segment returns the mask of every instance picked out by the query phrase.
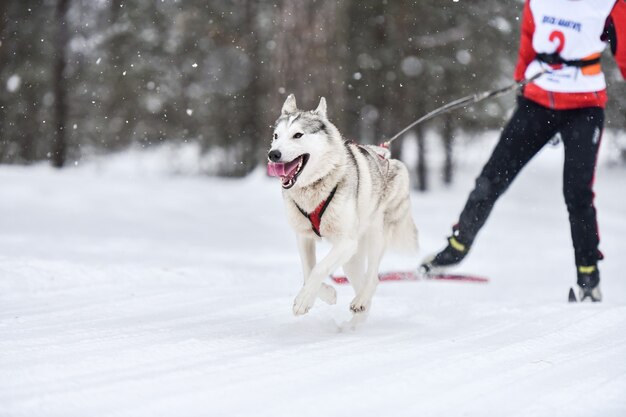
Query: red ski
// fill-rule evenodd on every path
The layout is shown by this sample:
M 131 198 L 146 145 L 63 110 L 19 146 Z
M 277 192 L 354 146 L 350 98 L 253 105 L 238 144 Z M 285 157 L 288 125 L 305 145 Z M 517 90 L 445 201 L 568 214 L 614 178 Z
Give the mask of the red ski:
M 443 273 L 445 274 L 422 275 L 415 271 L 394 271 L 390 272 L 384 272 L 379 274 L 379 281 L 407 281 L 430 280 L 457 281 L 462 282 L 485 283 L 489 282 L 488 278 L 472 275 Z M 331 279 L 338 284 L 347 284 L 348 280 L 345 276 L 331 275 Z

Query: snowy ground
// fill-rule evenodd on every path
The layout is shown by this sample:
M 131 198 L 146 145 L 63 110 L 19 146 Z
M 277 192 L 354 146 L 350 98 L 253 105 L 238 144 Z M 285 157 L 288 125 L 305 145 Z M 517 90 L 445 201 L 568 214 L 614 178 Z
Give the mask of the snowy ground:
M 602 165 L 597 175 L 597 202 L 605 260 L 601 265 L 605 301 L 600 304 L 567 304 L 567 289 L 576 281 L 567 218 L 560 189 L 561 149 L 547 149 L 528 168 L 500 202 L 461 271 L 490 276 L 490 284 L 427 282 L 387 283 L 380 285 L 369 321 L 358 330 L 339 333 L 337 324 L 349 318 L 350 288 L 340 286 L 337 306 L 317 305 L 306 317 L 293 318 L 290 307 L 301 282 L 295 239 L 286 222 L 278 184 L 258 173 L 243 181 L 139 173 L 132 159 L 106 164 L 93 163 L 59 172 L 46 167 L 0 167 L 0 417 L 194 416 L 617 416 L 626 416 L 626 294 L 624 243 L 626 232 L 626 169 Z M 440 248 L 466 197 L 479 165 L 465 164 L 455 187 L 412 196 L 414 217 L 421 233 L 422 252 L 417 257 L 386 256 L 384 269 L 414 268 L 423 255 Z

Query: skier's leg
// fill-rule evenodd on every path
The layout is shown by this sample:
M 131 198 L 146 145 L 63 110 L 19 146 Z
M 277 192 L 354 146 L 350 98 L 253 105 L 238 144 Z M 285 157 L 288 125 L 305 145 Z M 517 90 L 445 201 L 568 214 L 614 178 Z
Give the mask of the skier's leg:
M 476 181 L 475 187 L 470 194 L 457 224 L 453 229 L 453 234 L 448 240 L 448 246 L 433 257 L 427 258 L 422 265 L 422 272 L 435 272 L 439 269 L 457 264 L 465 257 L 478 232 L 486 221 L 497 199 L 504 193 L 520 171 L 528 162 L 547 142 L 557 131 L 557 112 L 546 108 L 524 98 L 520 97 L 518 103 L 518 107 L 501 134 L 499 141 Z
M 563 190 L 569 216 L 573 244 L 578 275 L 578 284 L 581 288 L 581 293 L 597 287 L 599 282 L 599 272 L 596 263 L 603 257 L 598 249 L 599 237 L 594 200 L 593 184 L 604 119 L 603 109 L 596 107 L 567 111 L 567 120 L 563 125 L 561 132 L 565 148 Z M 599 287 L 595 294 L 589 294 L 594 301 L 600 301 Z
M 470 194 L 456 226 L 459 241 L 469 247 L 486 221 L 498 198 L 504 193 L 520 171 L 530 160 L 557 132 L 557 119 L 555 111 L 545 108 L 525 99 L 521 99 L 518 108 L 503 131 L 499 141 L 493 152 L 476 181 L 474 190 Z

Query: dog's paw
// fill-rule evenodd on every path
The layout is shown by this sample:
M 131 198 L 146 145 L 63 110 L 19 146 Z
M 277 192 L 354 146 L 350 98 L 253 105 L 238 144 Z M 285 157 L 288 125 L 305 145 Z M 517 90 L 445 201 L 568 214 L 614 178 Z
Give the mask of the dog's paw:
M 297 316 L 307 314 L 313 306 L 317 295 L 317 291 L 313 292 L 304 286 L 296 297 L 294 301 L 293 310 L 293 314 Z
M 337 298 L 337 294 L 335 288 L 327 284 L 323 283 L 319 291 L 318 295 L 321 300 L 328 304 L 332 305 L 336 304 Z
M 353 300 L 350 305 L 350 310 L 354 313 L 364 313 L 368 311 L 370 307 L 371 303 L 371 298 L 362 297 L 357 295 Z

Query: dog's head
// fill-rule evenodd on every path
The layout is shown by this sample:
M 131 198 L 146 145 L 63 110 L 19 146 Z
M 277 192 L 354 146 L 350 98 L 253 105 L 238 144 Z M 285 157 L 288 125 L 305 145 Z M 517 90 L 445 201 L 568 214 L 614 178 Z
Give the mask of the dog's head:
M 295 186 L 303 187 L 312 183 L 325 176 L 339 164 L 343 152 L 338 152 L 338 145 L 343 148 L 341 136 L 337 129 L 327 118 L 327 111 L 326 100 L 322 97 L 317 108 L 311 111 L 302 111 L 297 108 L 294 94 L 288 96 L 282 107 L 281 115 L 278 119 L 275 126 L 272 143 L 268 156 L 268 174 L 281 177 L 283 189 L 288 189 Z

